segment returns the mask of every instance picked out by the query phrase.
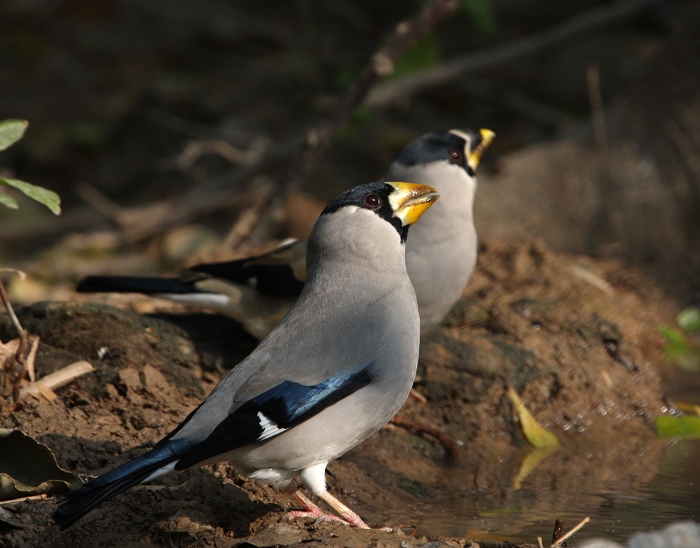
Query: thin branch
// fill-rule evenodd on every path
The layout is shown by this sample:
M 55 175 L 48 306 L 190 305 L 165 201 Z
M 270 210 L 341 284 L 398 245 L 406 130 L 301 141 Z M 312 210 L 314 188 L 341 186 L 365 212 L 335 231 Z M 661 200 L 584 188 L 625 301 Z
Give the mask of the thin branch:
M 454 80 L 469 72 L 492 66 L 543 50 L 572 37 L 635 14 L 661 0 L 619 0 L 616 2 L 575 16 L 561 24 L 541 33 L 492 49 L 462 56 L 434 68 L 413 73 L 377 88 L 367 97 L 365 104 L 370 107 L 380 107 L 390 105 L 398 99 L 414 94 L 425 89 L 438 86 Z
M 331 115 L 308 132 L 304 148 L 293 168 L 289 170 L 290 174 L 283 187 L 283 191 L 287 196 L 314 167 L 322 153 L 329 145 L 338 130 L 349 118 L 356 109 L 365 99 L 379 79 L 393 73 L 397 61 L 426 33 L 447 15 L 455 9 L 457 4 L 457 0 L 433 0 L 410 19 L 402 22 L 397 25 L 392 36 L 386 44 L 372 56 L 370 61 L 351 89 L 339 103 Z
M 40 340 L 40 336 L 33 336 L 31 344 L 26 360 L 27 370 L 27 376 L 30 382 L 35 382 L 36 380 L 35 365 L 36 357 Z
M 15 403 L 19 400 L 20 392 L 20 384 L 22 379 L 27 372 L 27 364 L 24 356 L 28 343 L 28 334 L 22 327 L 15 313 L 7 295 L 4 285 L 0 278 L 0 298 L 19 336 L 19 345 L 14 358 L 21 367 L 20 371 L 12 381 L 13 387 L 12 396 Z
M 611 205 L 620 203 L 619 177 L 616 176 L 616 167 L 611 157 L 607 134 L 599 70 L 597 65 L 592 64 L 587 67 L 586 76 L 592 119 L 594 138 L 595 143 L 603 162 L 604 173 L 601 174 L 601 183 L 600 187 L 601 199 L 601 206 L 605 211 L 610 229 L 616 242 L 624 246 L 625 238 L 624 221 L 618 208 Z
M 607 156 L 609 153 L 609 145 L 606 127 L 605 112 L 600 81 L 600 72 L 597 64 L 591 64 L 587 67 L 586 76 L 588 93 L 591 110 L 594 138 L 597 148 Z
M 109 198 L 95 187 L 85 182 L 78 181 L 74 185 L 73 189 L 76 195 L 79 197 L 95 210 L 106 218 L 116 223 L 120 216 L 124 214 L 124 209 Z
M 572 536 L 582 528 L 590 521 L 590 517 L 587 516 L 578 524 L 568 532 L 557 540 L 556 542 L 552 544 L 552 548 L 560 548 L 566 540 Z
M 347 94 L 342 98 L 329 116 L 307 132 L 303 148 L 291 167 L 287 171 L 288 175 L 282 182 L 278 192 L 271 195 L 265 204 L 264 213 L 259 226 L 263 227 L 271 225 L 283 215 L 282 211 L 290 195 L 313 169 L 324 151 L 329 147 L 335 135 L 339 129 L 365 100 L 371 90 L 382 77 L 393 73 L 397 61 L 426 33 L 448 14 L 456 8 L 457 0 L 431 0 L 431 2 L 411 18 L 398 24 L 388 42 L 374 54 L 363 71 Z
M 42 387 L 52 392 L 81 376 L 94 371 L 94 367 L 87 361 L 81 360 L 56 371 L 29 385 L 22 389 L 21 394 L 43 394 Z
M 18 498 L 0 501 L 0 506 L 9 505 L 28 501 L 45 500 L 49 497 L 45 494 L 41 494 L 39 495 L 24 496 Z
M 256 176 L 277 167 L 280 163 L 289 161 L 290 157 L 297 155 L 297 159 L 292 167 L 285 171 L 291 175 L 281 185 L 281 191 L 273 194 L 266 202 L 264 208 L 272 209 L 270 216 L 275 219 L 278 215 L 279 206 L 285 203 L 290 193 L 313 167 L 337 131 L 363 101 L 371 89 L 381 77 L 392 73 L 395 64 L 416 41 L 456 7 L 457 0 L 433 0 L 412 18 L 399 24 L 388 42 L 373 57 L 353 87 L 341 101 L 329 117 L 307 132 L 306 139 L 294 139 L 267 155 L 255 164 L 243 166 L 224 175 L 197 186 L 178 199 L 158 202 L 142 208 L 124 209 L 115 220 L 122 231 L 122 238 L 128 242 L 135 242 L 163 232 L 169 228 L 185 222 L 197 216 L 217 211 L 239 201 L 241 194 L 247 192 L 240 187 Z
M 240 202 L 241 195 L 250 190 L 241 187 L 256 176 L 274 168 L 289 159 L 300 148 L 301 140 L 297 139 L 277 148 L 268 154 L 257 164 L 241 167 L 193 188 L 177 199 L 163 201 L 140 208 L 125 209 L 117 222 L 123 231 L 123 239 L 128 242 L 139 241 L 160 233 L 173 226 L 185 223 L 195 217 L 230 207 L 234 203 Z

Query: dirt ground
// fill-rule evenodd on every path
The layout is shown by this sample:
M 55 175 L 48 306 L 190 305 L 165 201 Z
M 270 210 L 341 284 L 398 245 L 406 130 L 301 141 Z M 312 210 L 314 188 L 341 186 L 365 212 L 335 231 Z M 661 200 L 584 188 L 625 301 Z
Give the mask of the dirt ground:
M 428 402 L 407 401 L 399 416 L 433 426 L 453 441 L 457 459 L 434 437 L 398 428 L 385 429 L 329 466 L 329 488 L 374 527 L 395 527 L 393 533 L 285 518 L 294 498 L 243 478 L 226 464 L 196 468 L 121 494 L 63 533 L 49 522 L 58 497 L 0 505 L 0 547 L 31 546 L 441 546 L 509 546 L 499 516 L 509 509 L 527 507 L 549 524 L 575 503 L 606 504 L 597 494 L 614 492 L 634 496 L 657 471 L 663 450 L 653 431 L 654 418 L 674 408 L 665 391 L 700 394 L 698 375 L 668 377 L 659 326 L 673 324 L 676 311 L 698 299 L 700 142 L 697 56 L 700 16 L 698 0 L 667 0 L 534 53 L 493 64 L 386 106 L 368 109 L 349 121 L 279 220 L 262 224 L 247 216 L 264 193 L 279 189 L 300 140 L 344 94 L 383 39 L 417 5 L 404 2 L 225 2 L 206 0 L 194 3 L 68 0 L 42 3 L 8 2 L 0 6 L 0 107 L 4 118 L 27 118 L 32 124 L 23 141 L 2 154 L 2 173 L 58 191 L 65 211 L 56 219 L 29 200 L 0 218 L 0 263 L 30 272 L 30 285 L 9 288 L 12 303 L 35 303 L 17 309 L 24 327 L 40 337 L 37 377 L 84 359 L 97 370 L 59 390 L 55 402 L 29 396 L 16 411 L 0 408 L 0 428 L 18 428 L 52 448 L 61 467 L 88 478 L 140 454 L 176 426 L 257 343 L 233 321 L 143 297 L 75 294 L 74 281 L 87 274 L 156 274 L 198 261 L 229 258 L 197 255 L 216 248 L 243 254 L 284 235 L 306 236 L 319 206 L 343 188 L 381 177 L 399 150 L 419 133 L 437 128 L 487 127 L 499 134 L 480 167 L 475 219 L 482 243 L 476 274 L 443 326 L 423 346 L 416 387 Z M 473 13 L 458 9 L 417 52 L 437 57 L 424 67 L 414 55 L 409 74 L 535 37 L 606 4 L 499 1 L 479 4 L 494 16 L 494 28 L 475 24 Z M 524 437 L 506 387 L 513 387 L 531 413 L 563 443 L 555 453 L 533 451 Z M 166 206 L 181 214 L 191 196 L 210 200 L 206 207 L 146 235 L 137 232 Z M 252 167 L 206 151 L 192 164 L 183 161 L 189 146 L 215 141 L 251 154 Z M 632 257 L 643 271 L 615 259 L 594 259 L 560 252 Z M 0 314 L 0 341 L 16 337 L 5 314 Z M 598 74 L 602 105 L 594 106 L 591 74 Z M 216 184 L 234 180 L 235 201 Z M 443 516 L 465 516 L 463 523 L 445 525 Z M 549 540 L 551 525 L 539 533 Z
M 654 475 L 663 449 L 655 440 L 653 420 L 671 405 L 665 397 L 657 368 L 664 350 L 658 327 L 673 320 L 673 307 L 647 278 L 618 262 L 555 253 L 539 242 L 490 239 L 481 244 L 479 266 L 463 297 L 437 333 L 423 344 L 417 387 L 428 403 L 409 399 L 399 415 L 437 427 L 454 441 L 458 455 L 455 462 L 437 439 L 396 427 L 382 431 L 328 467 L 330 491 L 358 511 L 372 527 L 394 527 L 394 532 L 354 530 L 338 524 L 286 519 L 285 510 L 294 506 L 293 497 L 241 477 L 227 464 L 199 467 L 132 490 L 108 502 L 62 533 L 48 519 L 56 504 L 56 497 L 3 506 L 13 517 L 14 527 L 0 520 L 0 546 L 283 546 L 309 544 L 332 546 L 516 546 L 491 540 L 476 528 L 469 528 L 469 539 L 438 536 L 419 517 L 430 498 L 449 497 L 455 504 L 478 511 L 517 504 L 521 485 L 536 485 L 536 497 L 525 502 L 553 521 L 572 499 L 615 485 L 630 493 Z M 100 303 L 40 302 L 17 310 L 26 329 L 42 337 L 37 360 L 38 377 L 82 358 L 91 362 L 97 370 L 59 391 L 54 403 L 28 396 L 17 411 L 0 410 L 0 428 L 19 428 L 53 449 L 61 466 L 80 475 L 99 474 L 139 454 L 175 427 L 229 369 L 252 349 L 256 342 L 232 321 L 204 313 L 175 313 L 172 306 L 153 300 L 151 315 L 137 315 L 123 298 L 117 302 L 127 310 Z M 514 388 L 538 421 L 557 435 L 564 447 L 552 455 L 532 456 L 506 392 L 506 384 Z M 0 340 L 12 335 L 6 315 L 0 318 Z M 143 298 L 130 303 L 143 309 Z

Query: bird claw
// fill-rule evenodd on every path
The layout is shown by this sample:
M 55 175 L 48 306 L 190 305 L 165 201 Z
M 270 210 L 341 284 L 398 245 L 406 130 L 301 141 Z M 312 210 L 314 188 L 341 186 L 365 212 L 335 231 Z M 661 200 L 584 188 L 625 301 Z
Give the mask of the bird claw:
M 287 516 L 289 519 L 310 518 L 316 520 L 317 522 L 322 521 L 340 522 L 346 525 L 351 525 L 350 523 L 335 515 L 323 512 L 320 508 L 316 507 L 316 510 L 292 510 L 287 512 Z
M 320 495 L 322 499 L 329 503 L 342 517 L 327 513 L 314 503 L 300 491 L 296 491 L 294 495 L 304 508 L 301 510 L 292 510 L 286 514 L 291 518 L 310 518 L 342 523 L 349 526 L 362 529 L 370 529 L 370 527 L 354 512 L 327 492 Z

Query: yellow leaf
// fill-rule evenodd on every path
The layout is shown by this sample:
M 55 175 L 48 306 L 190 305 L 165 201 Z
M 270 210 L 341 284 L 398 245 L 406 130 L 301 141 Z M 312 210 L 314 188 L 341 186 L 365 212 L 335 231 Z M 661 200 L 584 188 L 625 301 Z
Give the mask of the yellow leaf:
M 508 387 L 507 394 L 519 416 L 521 428 L 526 439 L 534 448 L 556 447 L 560 445 L 558 438 L 551 432 L 541 426 L 527 409 L 518 395 L 511 387 Z

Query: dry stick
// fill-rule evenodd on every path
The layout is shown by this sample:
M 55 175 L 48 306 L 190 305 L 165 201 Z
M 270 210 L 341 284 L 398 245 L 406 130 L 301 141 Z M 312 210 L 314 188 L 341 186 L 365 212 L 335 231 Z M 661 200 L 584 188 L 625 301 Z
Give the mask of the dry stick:
M 604 107 L 600 82 L 600 73 L 597 64 L 590 64 L 587 68 L 586 75 L 589 100 L 591 106 L 594 140 L 597 147 L 607 155 L 609 150 Z
M 14 358 L 21 367 L 21 369 L 16 378 L 12 380 L 13 388 L 12 395 L 14 404 L 19 400 L 20 392 L 20 384 L 23 377 L 27 371 L 27 367 L 24 355 L 28 342 L 28 337 L 27 333 L 22 327 L 9 301 L 4 285 L 0 278 L 0 297 L 11 320 L 19 335 L 19 345 Z
M 457 4 L 457 0 L 432 0 L 429 4 L 411 18 L 398 24 L 386 45 L 376 52 L 350 90 L 327 118 L 308 132 L 304 149 L 292 168 L 288 177 L 283 186 L 284 199 L 314 167 L 322 153 L 329 145 L 341 125 L 346 122 L 359 105 L 364 101 L 370 91 L 380 78 L 392 74 L 396 63 L 416 42 L 449 13 L 455 9 Z
M 27 368 L 27 376 L 30 382 L 35 382 L 36 380 L 35 365 L 36 357 L 40 340 L 40 336 L 35 336 L 32 341 L 26 360 Z
M 366 106 L 373 107 L 387 106 L 401 97 L 409 96 L 424 89 L 437 86 L 455 80 L 466 73 L 535 53 L 579 34 L 634 14 L 661 0 L 619 0 L 616 2 L 575 16 L 561 24 L 541 33 L 496 48 L 459 57 L 438 67 L 410 74 L 377 88 L 367 97 Z
M 230 207 L 232 203 L 239 201 L 242 194 L 250 192 L 250 188 L 246 189 L 240 187 L 258 175 L 270 170 L 289 159 L 299 148 L 301 142 L 298 138 L 278 148 L 254 165 L 241 167 L 193 188 L 177 199 L 161 201 L 144 208 L 125 209 L 118 222 L 122 232 L 121 237 L 123 241 L 133 243 L 161 233 L 169 228 L 186 222 L 195 217 Z M 160 205 L 158 209 L 153 208 Z
M 303 150 L 292 167 L 286 171 L 292 174 L 281 186 L 281 190 L 268 198 L 265 205 L 270 211 L 258 225 L 266 226 L 270 220 L 279 217 L 279 211 L 291 192 L 311 169 L 328 145 L 340 126 L 345 122 L 362 102 L 379 78 L 392 72 L 396 61 L 422 36 L 456 6 L 457 0 L 433 0 L 412 18 L 398 25 L 393 35 L 384 47 L 378 51 L 352 88 L 329 117 L 307 133 Z M 279 148 L 257 164 L 243 167 L 191 190 L 177 200 L 160 202 L 162 207 L 156 209 L 149 207 L 141 213 L 137 210 L 127 210 L 118 223 L 122 231 L 122 238 L 128 242 L 135 242 L 163 232 L 167 228 L 183 223 L 195 216 L 226 208 L 241 195 L 240 185 L 247 182 L 256 175 L 275 167 L 299 151 L 300 141 L 291 141 L 286 145 Z
M 104 217 L 116 223 L 120 217 L 124 213 L 124 209 L 109 198 L 95 187 L 85 182 L 79 181 L 74 184 L 73 189 L 74 193 Z
M 8 500 L 0 501 L 0 506 L 8 505 L 33 500 L 44 500 L 49 498 L 46 494 L 41 494 L 39 495 L 34 495 L 26 496 Z
M 566 540 L 572 536 L 577 532 L 590 521 L 590 517 L 587 516 L 578 524 L 567 533 L 559 539 L 554 543 L 552 544 L 552 548 L 559 548 Z
M 21 390 L 21 394 L 43 394 L 42 387 L 52 392 L 61 387 L 69 383 L 75 379 L 87 373 L 94 371 L 94 367 L 87 361 L 81 360 L 47 375 L 38 381 L 27 386 Z
M 612 204 L 620 204 L 619 191 L 613 162 L 611 160 L 606 125 L 604 107 L 600 82 L 600 73 L 597 65 L 592 64 L 587 67 L 586 76 L 592 119 L 595 145 L 603 159 L 604 173 L 601 179 L 600 189 L 602 206 L 605 210 L 606 216 L 615 241 L 623 245 L 625 238 L 623 220 L 618 209 Z
M 283 215 L 283 209 L 291 193 L 315 166 L 322 154 L 329 146 L 338 130 L 363 102 L 379 79 L 393 73 L 396 62 L 425 34 L 449 13 L 455 9 L 457 4 L 457 0 L 433 0 L 411 18 L 398 24 L 395 28 L 394 33 L 385 45 L 375 53 L 348 93 L 343 97 L 329 116 L 308 131 L 303 148 L 288 171 L 289 175 L 280 184 L 279 192 L 273 193 L 266 202 L 264 215 L 256 230 L 280 220 Z
M 273 191 L 273 186 L 268 180 L 264 180 L 257 184 L 258 188 L 258 195 L 254 197 L 251 204 L 240 214 L 224 239 L 222 247 L 226 249 L 238 249 L 243 239 L 251 233 L 263 213 L 264 207 L 268 203 L 270 195 Z

